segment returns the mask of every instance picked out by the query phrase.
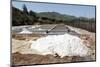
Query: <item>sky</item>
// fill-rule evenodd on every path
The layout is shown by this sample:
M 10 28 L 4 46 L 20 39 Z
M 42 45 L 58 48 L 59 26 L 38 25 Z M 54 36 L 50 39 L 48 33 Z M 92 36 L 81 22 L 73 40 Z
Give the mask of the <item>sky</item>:
M 24 8 L 22 6 L 25 4 L 29 12 L 31 10 L 37 12 L 57 12 L 62 14 L 71 15 L 78 17 L 84 17 L 91 18 L 95 18 L 95 6 L 88 6 L 84 5 L 86 6 L 81 5 L 77 5 L 65 4 L 60 4 L 46 3 L 41 3 L 37 2 L 39 3 L 33 2 L 25 2 L 19 1 L 21 2 L 16 1 L 12 1 L 12 5 L 17 8 L 21 10 Z

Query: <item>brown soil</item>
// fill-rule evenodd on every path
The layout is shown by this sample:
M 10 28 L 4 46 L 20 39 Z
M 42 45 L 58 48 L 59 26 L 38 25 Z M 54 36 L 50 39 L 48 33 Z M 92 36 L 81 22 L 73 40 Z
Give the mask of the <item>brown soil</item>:
M 35 39 L 42 37 L 41 35 L 31 34 L 17 34 L 13 33 L 12 36 L 12 38 L 19 40 L 31 40 L 29 39 L 33 40 L 37 40 Z
M 95 55 L 96 55 L 95 52 L 95 45 L 96 47 L 95 43 L 96 45 L 95 38 L 95 33 L 92 34 L 92 33 L 82 30 L 81 33 L 80 38 L 86 41 L 83 42 L 85 43 L 89 43 L 89 45 L 87 45 L 92 51 L 92 55 L 87 57 L 81 57 L 77 56 L 69 57 L 68 56 L 61 58 L 58 56 L 47 55 L 43 56 L 44 55 L 33 54 L 37 52 L 37 51 L 29 49 L 30 48 L 30 44 L 27 44 L 27 41 L 32 40 L 36 40 L 41 37 L 42 37 L 42 36 L 34 34 L 29 34 L 31 35 L 25 34 L 12 34 L 12 58 L 13 64 L 18 65 L 25 65 L 29 64 L 27 65 L 32 64 L 43 64 L 58 63 L 72 62 L 83 61 L 92 61 L 96 60 Z M 76 31 L 78 31 L 77 28 Z
M 25 65 L 29 64 L 27 65 L 32 64 L 46 64 L 59 63 L 71 62 L 84 61 L 88 61 L 83 57 L 76 56 L 70 57 L 66 56 L 66 57 L 61 58 L 58 56 L 46 55 L 42 56 L 44 55 L 30 54 L 22 54 L 18 53 L 14 53 L 13 52 L 12 57 L 13 64 L 18 65 Z

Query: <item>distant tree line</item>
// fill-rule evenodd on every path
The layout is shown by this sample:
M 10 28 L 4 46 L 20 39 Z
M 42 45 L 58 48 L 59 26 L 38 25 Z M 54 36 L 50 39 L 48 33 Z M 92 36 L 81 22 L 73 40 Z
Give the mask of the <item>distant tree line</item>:
M 12 24 L 13 26 L 26 25 L 42 24 L 61 24 L 61 23 L 69 25 L 80 28 L 85 29 L 92 32 L 95 32 L 95 28 L 96 26 L 95 22 L 96 22 L 95 18 L 92 18 L 78 17 L 68 15 L 64 15 L 56 12 L 45 12 L 37 13 L 31 10 L 29 12 L 25 4 L 23 6 L 23 10 L 17 9 L 19 8 L 12 7 Z

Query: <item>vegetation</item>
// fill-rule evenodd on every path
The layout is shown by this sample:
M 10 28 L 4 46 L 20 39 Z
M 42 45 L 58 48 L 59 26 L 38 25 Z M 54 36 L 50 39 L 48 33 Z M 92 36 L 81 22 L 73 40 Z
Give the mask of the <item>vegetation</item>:
M 69 25 L 76 27 L 77 27 L 88 30 L 88 31 L 95 32 L 95 24 L 96 26 L 95 21 L 96 23 L 95 18 L 91 18 L 79 17 L 72 16 L 58 13 L 56 12 L 43 12 L 37 13 L 31 10 L 29 12 L 25 4 L 23 6 L 23 10 L 19 10 L 18 8 L 12 7 L 12 24 L 13 26 L 26 25 L 41 24 L 61 24 L 61 23 Z

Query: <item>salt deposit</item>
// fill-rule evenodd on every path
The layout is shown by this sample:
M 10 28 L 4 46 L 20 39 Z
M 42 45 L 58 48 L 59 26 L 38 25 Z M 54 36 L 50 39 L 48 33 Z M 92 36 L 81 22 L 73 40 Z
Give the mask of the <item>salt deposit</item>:
M 46 55 L 49 54 L 53 55 L 58 54 L 61 58 L 65 56 L 79 56 L 83 57 L 84 56 L 88 56 L 89 55 L 89 51 L 90 49 L 86 46 L 84 45 L 83 40 L 82 40 L 79 38 L 73 35 L 67 34 L 67 33 L 63 35 L 49 35 L 45 37 L 40 38 L 35 41 L 32 41 L 32 43 L 31 48 L 34 49 L 38 50 L 42 55 Z
M 23 30 L 18 34 L 31 34 L 33 32 L 31 32 L 25 28 L 23 28 Z
M 44 30 L 40 28 L 39 28 L 38 30 Z
M 30 27 L 32 28 L 37 28 L 41 26 L 42 25 L 36 25 L 34 26 Z

